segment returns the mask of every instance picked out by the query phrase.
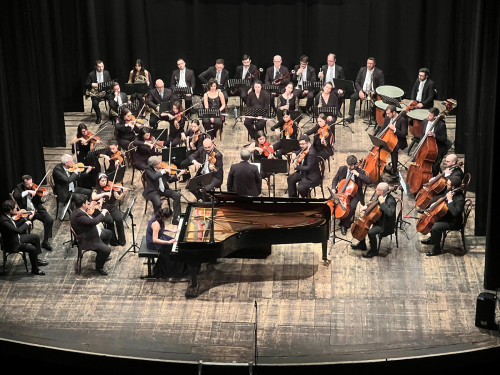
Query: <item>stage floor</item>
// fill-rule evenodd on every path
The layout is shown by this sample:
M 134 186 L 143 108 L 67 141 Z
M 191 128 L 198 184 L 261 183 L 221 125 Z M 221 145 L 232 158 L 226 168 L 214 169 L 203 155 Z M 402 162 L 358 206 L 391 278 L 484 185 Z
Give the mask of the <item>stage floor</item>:
M 383 239 L 380 256 L 370 259 L 361 258 L 361 252 L 350 249 L 351 235 L 343 236 L 337 231 L 329 244 L 331 264 L 326 267 L 321 260 L 321 246 L 317 244 L 273 245 L 272 254 L 265 259 L 220 259 L 219 263 L 203 266 L 199 276 L 200 294 L 196 299 L 185 299 L 186 283 L 171 283 L 163 279 L 140 279 L 147 272 L 144 260 L 130 247 L 133 235 L 130 218 L 126 229 L 128 243 L 123 247 L 113 247 L 108 276 L 102 276 L 94 271 L 94 254 L 84 255 L 82 276 L 75 273 L 76 248 L 64 243 L 70 239 L 68 222 L 56 220 L 54 228 L 54 251 L 42 254 L 51 263 L 44 269 L 46 276 L 33 276 L 25 271 L 20 256 L 9 256 L 7 274 L 0 277 L 0 338 L 48 347 L 102 355 L 138 358 L 161 361 L 243 363 L 257 360 L 262 365 L 336 363 L 353 363 L 404 359 L 473 351 L 500 346 L 498 333 L 479 329 L 474 325 L 477 295 L 483 290 L 485 238 L 474 236 L 474 208 L 466 229 L 467 254 L 463 252 L 459 233 L 451 234 L 446 241 L 444 254 L 436 257 L 424 256 L 431 247 L 419 244 L 422 237 L 415 229 L 415 218 L 405 218 L 408 223 L 398 234 L 399 247 L 393 238 Z M 335 156 L 326 172 L 324 184 L 325 195 L 335 173 L 349 154 L 364 157 L 372 146 L 368 135 L 374 129 L 357 116 L 354 124 L 336 126 Z M 225 179 L 232 163 L 239 162 L 239 149 L 248 142 L 246 130 L 241 122 L 228 117 L 221 141 L 217 138 L 216 145 L 224 155 Z M 138 173 L 131 185 L 131 171 L 127 171 L 124 186 L 133 186 L 124 203 L 125 208 L 135 195 L 140 194 L 133 209 L 136 240 L 139 244 L 152 213 L 151 203 L 144 214 L 145 203 Z M 66 113 L 68 145 L 75 133 L 77 124 L 84 121 L 94 133 L 98 128 L 87 100 L 85 113 Z M 45 149 L 47 167 L 52 167 L 69 148 Z M 278 175 L 276 195 L 283 196 L 286 186 L 286 176 Z M 454 140 L 455 118 L 446 118 L 449 137 Z M 413 208 L 413 199 L 403 194 L 405 214 Z M 113 137 L 111 125 L 99 134 L 104 141 Z M 55 200 L 51 197 L 46 205 L 50 212 L 55 212 Z M 182 183 L 177 185 L 188 199 L 194 199 Z M 40 233 L 43 227 L 37 221 L 33 232 Z M 409 156 L 402 151 L 400 161 L 404 164 Z M 374 188 L 370 185 L 365 196 L 370 199 Z M 468 192 L 466 197 L 475 200 L 474 193 Z M 308 122 L 303 129 L 311 128 L 314 123 Z M 316 189 L 316 197 L 321 197 L 321 189 Z M 230 107 L 238 103 L 231 98 Z M 417 216 L 414 209 L 409 216 Z M 267 196 L 267 185 L 262 190 Z

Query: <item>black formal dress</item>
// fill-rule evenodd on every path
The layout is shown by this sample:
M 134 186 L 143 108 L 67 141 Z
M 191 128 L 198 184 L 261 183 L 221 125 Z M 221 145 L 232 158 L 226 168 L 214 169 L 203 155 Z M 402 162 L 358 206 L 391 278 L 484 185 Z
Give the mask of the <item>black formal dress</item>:
M 106 197 L 102 206 L 103 209 L 106 209 L 110 212 L 104 216 L 104 224 L 106 228 L 110 230 L 112 234 L 110 244 L 114 246 L 118 245 L 123 246 L 126 244 L 126 239 L 124 229 L 123 217 L 123 213 L 117 205 L 117 201 L 113 193 L 110 198 Z M 100 186 L 96 187 L 93 191 L 97 194 L 102 194 L 107 192 Z M 121 194 L 123 192 L 118 192 Z
M 309 135 L 314 135 L 313 140 L 313 146 L 319 158 L 320 157 L 325 161 L 334 155 L 334 150 L 333 152 L 334 135 L 332 129 L 333 127 L 330 128 L 328 124 L 324 126 L 329 128 L 327 137 L 322 137 L 319 133 L 320 126 L 316 125 L 304 134 Z
M 269 115 L 270 103 L 270 95 L 266 91 L 262 90 L 258 98 L 254 91 L 251 91 L 247 99 L 247 107 L 257 109 L 265 109 L 267 117 Z M 257 131 L 265 129 L 267 120 L 263 119 L 245 118 L 244 125 L 247 128 L 250 139 L 255 139 Z

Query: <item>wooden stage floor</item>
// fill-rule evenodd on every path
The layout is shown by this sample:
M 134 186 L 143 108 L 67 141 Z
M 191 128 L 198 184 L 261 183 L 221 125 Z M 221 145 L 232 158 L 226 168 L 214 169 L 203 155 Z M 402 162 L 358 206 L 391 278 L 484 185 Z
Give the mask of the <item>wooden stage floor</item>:
M 45 269 L 46 277 L 36 277 L 26 273 L 20 256 L 9 256 L 6 275 L 0 276 L 0 339 L 79 353 L 193 364 L 200 362 L 247 363 L 256 359 L 259 365 L 333 364 L 380 363 L 396 363 L 400 360 L 470 352 L 500 346 L 498 333 L 479 329 L 474 324 L 477 295 L 483 290 L 485 238 L 474 236 L 474 209 L 466 230 L 467 254 L 463 252 L 459 235 L 453 234 L 447 239 L 443 256 L 425 257 L 428 247 L 420 244 L 421 235 L 415 231 L 415 219 L 409 218 L 404 231 L 399 231 L 399 247 L 387 237 L 382 241 L 381 256 L 366 260 L 349 246 L 350 234 L 329 244 L 331 265 L 322 265 L 320 244 L 274 245 L 271 255 L 265 259 L 222 259 L 217 263 L 202 267 L 199 277 L 201 295 L 193 300 L 183 297 L 188 283 L 170 283 L 166 280 L 140 279 L 147 269 L 143 259 L 129 247 L 132 242 L 132 228 L 130 219 L 126 228 L 128 243 L 123 247 L 113 247 L 108 276 L 101 276 L 94 271 L 94 254 L 84 256 L 82 276 L 75 272 L 76 250 L 65 243 L 70 237 L 67 221 L 56 220 L 53 239 L 54 251 L 42 254 L 50 263 Z M 325 178 L 325 194 L 339 165 L 343 165 L 348 154 L 364 157 L 371 144 L 368 134 L 373 132 L 362 118 L 356 117 L 356 121 L 348 127 L 336 126 L 335 154 Z M 224 154 L 225 179 L 231 164 L 239 161 L 239 149 L 247 142 L 247 132 L 240 120 L 233 129 L 234 117 L 228 117 L 221 141 L 217 138 L 216 145 Z M 136 172 L 134 188 L 124 202 L 125 208 L 135 194 L 140 194 L 134 207 L 135 237 L 139 244 L 153 211 L 150 203 L 145 215 L 140 180 Z M 85 122 L 94 133 L 98 128 L 90 111 L 90 102 L 85 101 L 85 113 L 66 113 L 68 145 L 79 122 Z M 69 147 L 45 149 L 47 168 L 58 162 L 61 154 L 70 151 Z M 277 196 L 284 195 L 286 176 L 277 176 Z M 449 137 L 454 140 L 455 118 L 449 115 L 447 122 Z M 410 212 L 414 200 L 404 194 L 404 213 Z M 99 134 L 104 141 L 113 137 L 113 128 L 109 127 Z M 180 182 L 178 187 L 188 199 L 194 198 Z M 54 199 L 49 199 L 48 210 L 55 213 Z M 131 186 L 131 172 L 127 171 L 125 186 Z M 39 234 L 43 226 L 37 221 L 34 231 Z M 405 164 L 408 157 L 404 151 L 399 160 Z M 374 190 L 371 185 L 366 194 L 368 200 Z M 231 97 L 230 108 L 238 103 Z M 310 122 L 303 127 L 307 130 L 314 125 Z M 475 201 L 474 193 L 468 192 L 468 197 Z M 254 340 L 256 326 L 257 348 Z

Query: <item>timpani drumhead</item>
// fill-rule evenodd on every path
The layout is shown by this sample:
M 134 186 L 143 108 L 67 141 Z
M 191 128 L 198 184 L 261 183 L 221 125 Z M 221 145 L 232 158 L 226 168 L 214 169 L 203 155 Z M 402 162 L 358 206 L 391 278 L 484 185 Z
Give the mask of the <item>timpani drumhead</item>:
M 407 115 L 411 118 L 417 120 L 424 120 L 427 118 L 428 110 L 426 109 L 415 109 L 410 111 L 409 111 Z
M 396 86 L 385 85 L 383 86 L 378 86 L 376 90 L 377 94 L 381 95 L 382 96 L 386 96 L 392 98 L 399 98 L 403 96 L 404 95 L 404 91 Z
M 386 103 L 382 100 L 379 100 L 375 102 L 375 106 L 385 112 L 385 111 L 389 105 L 390 104 Z M 406 107 L 407 106 L 403 103 L 399 103 L 401 107 L 396 107 L 396 109 L 398 112 L 405 109 Z

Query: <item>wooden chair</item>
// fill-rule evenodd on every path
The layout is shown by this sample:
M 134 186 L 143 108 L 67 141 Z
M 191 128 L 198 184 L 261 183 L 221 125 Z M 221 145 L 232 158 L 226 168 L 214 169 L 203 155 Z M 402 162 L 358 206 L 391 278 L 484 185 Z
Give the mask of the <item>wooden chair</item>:
M 463 221 L 461 227 L 457 229 L 451 229 L 444 232 L 441 244 L 441 249 L 443 249 L 445 241 L 449 233 L 456 231 L 460 231 L 464 252 L 465 253 L 467 253 L 467 251 L 465 239 L 465 230 L 470 213 L 472 208 L 472 200 L 470 199 L 466 199 L 463 212 Z
M 325 161 L 323 158 L 319 157 L 318 156 L 319 162 L 320 173 L 321 179 L 320 183 L 318 186 L 320 187 L 322 195 L 322 198 L 324 198 L 324 189 L 323 185 L 325 173 Z M 308 194 L 308 198 L 311 198 L 312 194 L 313 190 L 314 191 L 314 195 L 316 198 L 316 187 L 314 187 L 310 189 Z
M 464 194 L 464 198 L 465 197 L 468 189 L 468 186 L 470 182 L 471 178 L 471 174 L 470 173 L 466 173 L 468 174 L 465 174 L 463 179 L 462 182 L 462 186 Z
M 76 243 L 78 251 L 77 254 L 77 272 L 80 276 L 81 274 L 81 270 L 82 266 L 81 265 L 83 257 L 83 255 L 87 252 L 91 250 L 89 249 L 82 249 L 79 243 L 77 234 L 75 232 L 71 225 L 72 224 L 69 224 L 71 239 L 72 243 Z
M 7 260 L 9 255 L 16 254 L 20 254 L 22 257 L 26 271 L 27 272 L 29 272 L 28 268 L 27 261 L 26 253 L 23 251 L 10 251 L 12 250 L 6 248 L 2 238 L 0 234 L 0 245 L 2 250 L 3 256 L 3 260 L 2 275 L 6 273 L 6 266 Z
M 401 228 L 400 224 L 402 223 L 403 203 L 401 199 L 395 197 L 396 201 L 396 213 L 393 232 L 389 233 L 382 233 L 378 235 L 378 241 L 377 252 L 379 252 L 381 246 L 381 242 L 383 238 L 390 236 L 390 240 L 392 243 L 392 235 L 394 234 L 396 241 L 396 247 L 399 248 L 398 233 L 398 229 Z

